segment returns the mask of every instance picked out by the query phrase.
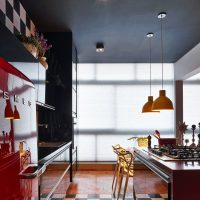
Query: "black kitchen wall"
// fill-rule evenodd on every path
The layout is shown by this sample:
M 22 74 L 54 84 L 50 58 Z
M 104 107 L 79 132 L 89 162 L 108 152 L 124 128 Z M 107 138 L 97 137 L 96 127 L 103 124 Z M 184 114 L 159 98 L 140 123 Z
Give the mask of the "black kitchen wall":
M 48 39 L 48 44 L 52 44 L 52 47 L 46 56 L 49 67 L 46 73 L 46 104 L 48 104 L 55 107 L 55 111 L 45 109 L 45 112 L 41 111 L 44 114 L 40 114 L 40 108 L 39 111 L 39 116 L 38 120 L 42 125 L 42 121 L 46 120 L 45 123 L 47 123 L 50 131 L 42 132 L 39 131 L 39 141 L 72 141 L 72 80 L 72 32 L 47 32 L 49 33 L 44 33 L 44 37 Z

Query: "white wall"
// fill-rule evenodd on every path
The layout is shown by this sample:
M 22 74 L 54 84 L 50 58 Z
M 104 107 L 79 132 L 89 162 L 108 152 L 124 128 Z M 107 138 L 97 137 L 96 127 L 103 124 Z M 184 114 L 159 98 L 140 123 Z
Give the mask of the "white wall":
M 35 87 L 36 91 L 36 100 L 42 103 L 45 103 L 45 95 L 46 89 L 45 85 L 46 77 L 46 70 L 39 62 L 37 63 L 18 62 L 10 62 L 13 66 L 19 70 L 30 79 L 33 83 Z
M 175 63 L 174 64 L 174 74 L 175 80 L 184 80 L 200 72 L 200 43 L 193 48 L 181 58 Z

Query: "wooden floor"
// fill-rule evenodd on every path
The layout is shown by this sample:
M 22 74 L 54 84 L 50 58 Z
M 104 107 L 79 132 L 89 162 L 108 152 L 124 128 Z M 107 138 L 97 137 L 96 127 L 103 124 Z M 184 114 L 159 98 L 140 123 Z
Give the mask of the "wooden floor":
M 112 192 L 111 188 L 113 176 L 114 171 L 78 171 L 74 177 L 74 180 L 69 187 L 67 191 L 67 194 L 111 194 Z M 167 184 L 163 181 L 156 175 L 152 172 L 148 170 L 135 170 L 135 174 L 134 178 L 130 178 L 129 181 L 128 189 L 127 190 L 127 194 L 132 192 L 133 185 L 134 183 L 136 193 L 139 194 L 167 194 Z
M 62 182 L 51 197 L 50 200 L 111 200 L 115 200 L 112 195 L 112 182 L 114 173 L 113 169 L 112 171 L 105 170 L 107 171 L 83 170 L 85 171 L 77 171 L 73 177 L 73 181 L 68 188 L 69 178 L 69 174 L 64 177 Z M 137 200 L 167 200 L 167 184 L 163 181 L 159 177 L 149 170 L 135 170 L 135 174 L 133 178 L 130 178 L 126 194 L 126 200 L 133 200 L 133 193 L 132 195 L 133 187 L 133 183 L 136 191 Z M 41 187 L 41 200 L 45 200 L 48 194 L 51 189 L 56 183 L 59 176 L 62 171 L 57 169 L 55 170 L 47 170 L 41 179 L 43 187 Z

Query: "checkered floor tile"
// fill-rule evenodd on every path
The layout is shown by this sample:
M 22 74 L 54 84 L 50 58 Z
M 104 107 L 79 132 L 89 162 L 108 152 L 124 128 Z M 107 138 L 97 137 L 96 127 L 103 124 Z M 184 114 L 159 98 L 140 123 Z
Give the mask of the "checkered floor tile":
M 53 194 L 51 198 L 51 200 L 115 200 L 111 194 L 66 194 L 68 195 L 60 194 Z M 167 200 L 167 194 L 137 194 L 137 200 Z M 126 194 L 126 200 L 133 200 L 133 196 L 130 194 Z M 42 194 L 41 196 L 41 200 L 45 200 L 46 194 Z

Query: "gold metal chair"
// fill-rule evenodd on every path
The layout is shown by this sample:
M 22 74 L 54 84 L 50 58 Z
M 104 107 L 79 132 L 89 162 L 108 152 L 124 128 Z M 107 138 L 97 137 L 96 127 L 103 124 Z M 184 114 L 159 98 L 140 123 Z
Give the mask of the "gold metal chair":
M 126 178 L 124 187 L 124 191 L 122 196 L 122 200 L 126 199 L 125 198 L 127 188 L 128 184 L 129 177 L 133 177 L 134 175 L 134 163 L 135 157 L 134 152 L 127 151 L 127 150 L 122 147 L 118 144 L 114 146 L 113 147 L 113 152 L 117 154 L 117 158 L 114 175 L 112 185 L 113 196 L 115 197 L 116 190 L 118 184 L 118 190 L 117 199 L 119 199 L 120 194 L 123 181 L 123 177 L 125 176 Z M 148 145 L 148 138 L 146 137 L 133 137 L 129 139 L 136 139 L 136 141 L 139 147 L 147 147 Z M 134 186 L 133 187 L 133 194 L 134 200 L 136 200 L 136 196 Z
M 125 149 L 118 144 L 114 146 L 112 146 L 114 154 L 115 152 L 117 156 L 117 159 L 115 167 L 114 175 L 112 185 L 113 196 L 115 197 L 115 193 L 117 185 L 117 183 L 119 179 L 119 175 L 121 170 L 121 166 L 119 162 L 120 151 L 121 152 L 123 152 L 124 151 L 125 153 Z
M 125 149 L 122 147 L 118 144 L 117 144 L 113 146 L 112 145 L 113 151 L 117 156 L 117 160 L 116 161 L 114 174 L 113 178 L 112 185 L 113 196 L 115 197 L 115 193 L 116 189 L 118 176 L 116 175 L 118 175 L 118 171 L 120 166 L 119 165 L 119 151 Z
M 120 194 L 123 181 L 124 175 L 125 177 L 125 181 L 124 190 L 122 196 L 122 200 L 126 199 L 125 198 L 127 188 L 129 179 L 129 177 L 133 177 L 134 175 L 134 161 L 135 157 L 134 154 L 129 151 L 123 152 L 121 150 L 119 158 L 120 171 L 121 170 L 118 177 L 119 184 L 118 187 L 118 191 L 117 200 L 119 199 Z M 133 194 L 134 200 L 136 200 L 136 196 L 134 186 L 133 184 Z

